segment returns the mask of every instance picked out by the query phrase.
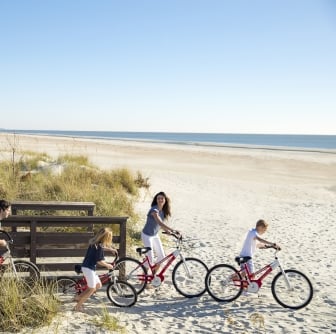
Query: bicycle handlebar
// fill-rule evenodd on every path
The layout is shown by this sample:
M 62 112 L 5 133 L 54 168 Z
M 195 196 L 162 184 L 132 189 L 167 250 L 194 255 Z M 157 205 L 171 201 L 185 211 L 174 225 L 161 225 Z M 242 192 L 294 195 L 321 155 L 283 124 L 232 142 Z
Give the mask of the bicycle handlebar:
M 117 252 L 114 256 L 114 258 L 112 262 L 110 263 L 114 265 L 115 265 L 118 259 L 119 259 L 119 255 Z
M 278 251 L 282 250 L 280 249 L 282 248 L 275 244 L 269 245 L 267 245 L 265 244 L 264 247 L 266 249 L 272 248 Z
M 13 243 L 13 240 L 11 236 L 7 231 L 1 230 L 0 229 L 0 233 L 1 233 L 5 234 L 8 239 L 6 240 L 8 244 L 9 243 Z
M 118 252 L 114 254 L 114 258 L 112 262 L 111 263 L 111 264 L 115 264 L 119 258 L 119 256 Z M 109 252 L 109 248 L 104 248 L 104 252 L 108 252 L 107 253 Z
M 161 232 L 164 234 L 170 235 L 174 237 L 175 239 L 182 240 L 182 235 L 178 232 L 177 231 L 169 232 L 163 231 L 165 232 Z

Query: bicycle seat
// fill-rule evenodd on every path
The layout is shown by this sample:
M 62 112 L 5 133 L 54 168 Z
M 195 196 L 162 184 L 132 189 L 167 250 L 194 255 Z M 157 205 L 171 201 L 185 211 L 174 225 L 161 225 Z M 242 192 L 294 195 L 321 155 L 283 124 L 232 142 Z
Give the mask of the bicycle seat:
M 81 267 L 81 265 L 80 264 L 76 264 L 75 267 L 75 271 L 78 275 L 79 274 L 82 272 Z
M 140 247 L 142 248 L 137 248 L 136 250 L 139 255 L 145 254 L 146 253 L 152 249 L 149 247 Z
M 249 256 L 245 256 L 241 257 L 239 256 L 235 258 L 235 262 L 236 261 L 238 265 L 245 263 L 252 259 L 253 258 Z

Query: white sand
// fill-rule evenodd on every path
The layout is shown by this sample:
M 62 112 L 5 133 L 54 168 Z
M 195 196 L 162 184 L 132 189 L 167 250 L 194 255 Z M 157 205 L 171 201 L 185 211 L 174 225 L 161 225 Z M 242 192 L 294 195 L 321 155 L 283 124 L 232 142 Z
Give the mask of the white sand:
M 99 312 L 104 302 L 110 312 L 118 318 L 128 333 L 143 333 L 152 331 L 162 333 L 336 333 L 336 289 L 333 285 L 336 251 L 336 152 L 330 153 L 295 152 L 275 150 L 203 147 L 119 141 L 90 140 L 39 136 L 16 136 L 18 150 L 42 151 L 54 157 L 65 153 L 87 155 L 93 163 L 103 168 L 116 168 L 125 167 L 139 172 L 150 179 L 151 188 L 142 194 L 137 204 L 137 208 L 143 218 L 138 224 L 141 229 L 153 195 L 162 189 L 171 197 L 173 213 L 171 224 L 185 235 L 197 239 L 196 248 L 189 249 L 186 255 L 200 257 L 209 267 L 222 262 L 234 265 L 234 257 L 239 253 L 245 233 L 260 218 L 265 218 L 271 225 L 264 238 L 281 244 L 283 249 L 280 255 L 285 268 L 295 268 L 307 274 L 314 285 L 314 298 L 306 308 L 296 311 L 283 308 L 272 297 L 270 286 L 273 277 L 267 277 L 258 296 L 241 297 L 232 303 L 224 304 L 217 303 L 207 294 L 195 299 L 187 299 L 179 295 L 172 285 L 169 273 L 165 282 L 158 290 L 151 290 L 140 296 L 137 304 L 131 308 L 121 309 L 110 305 L 102 292 L 86 304 L 90 314 L 71 313 L 71 305 L 66 305 L 62 316 L 48 328 L 33 333 L 106 333 L 95 328 L 91 321 L 95 313 Z M 257 252 L 255 261 L 257 266 L 272 261 L 272 250 Z M 14 137 L 1 135 L 0 158 L 6 156 L 5 151 Z M 260 321 L 252 322 L 256 314 Z

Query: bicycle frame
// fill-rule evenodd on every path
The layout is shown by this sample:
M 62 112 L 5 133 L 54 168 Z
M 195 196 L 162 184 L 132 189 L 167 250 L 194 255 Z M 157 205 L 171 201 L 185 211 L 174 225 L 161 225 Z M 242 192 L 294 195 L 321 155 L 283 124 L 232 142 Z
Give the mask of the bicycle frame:
M 153 264 L 150 263 L 148 255 L 145 255 L 145 259 L 142 262 L 142 264 L 149 268 L 150 268 L 151 272 L 146 278 L 147 282 L 152 282 L 152 281 L 157 275 L 160 279 L 162 283 L 163 282 L 165 277 L 164 275 L 166 271 L 169 267 L 179 255 L 180 255 L 183 260 L 180 249 L 176 249 L 176 250 L 166 256 L 161 260 Z M 165 264 L 158 273 L 155 272 L 155 268 L 164 263 L 166 263 Z
M 185 263 L 185 259 L 182 253 L 181 247 L 182 243 L 182 239 L 175 237 L 176 249 L 159 261 L 155 263 L 151 264 L 148 255 L 145 254 L 145 256 L 141 264 L 150 269 L 150 273 L 147 273 L 145 277 L 139 277 L 140 280 L 146 280 L 147 283 L 151 283 L 155 286 L 159 286 L 165 279 L 165 272 L 179 256 L 182 261 L 183 261 L 186 271 L 189 277 L 191 275 L 190 271 L 188 267 Z M 154 270 L 164 262 L 164 265 L 158 273 Z
M 82 277 L 77 279 L 76 282 L 76 289 L 78 292 L 82 292 L 88 288 L 87 283 L 85 276 L 81 273 L 80 265 L 75 265 L 75 270 L 77 274 L 82 274 Z M 116 278 L 112 269 L 99 275 L 98 275 L 102 285 L 106 284 L 109 282 L 116 281 Z M 110 263 L 111 265 L 115 266 L 116 260 L 119 259 L 117 255 L 114 260 Z
M 277 255 L 275 255 L 275 259 L 274 261 L 253 273 L 250 272 L 247 263 L 243 263 L 244 270 L 242 268 L 239 272 L 242 278 L 241 282 L 244 289 L 246 287 L 248 292 L 258 292 L 262 285 L 262 281 L 274 270 L 279 267 L 286 280 L 287 287 L 290 288 L 290 284 L 287 276 L 281 265 L 280 261 Z M 276 250 L 275 254 L 278 252 Z
M 78 288 L 82 290 L 86 290 L 87 288 L 87 281 L 84 275 L 83 276 L 79 278 L 76 280 L 76 284 L 78 284 Z M 110 277 L 109 273 L 106 273 L 99 275 L 100 280 L 102 284 L 103 285 L 109 282 Z

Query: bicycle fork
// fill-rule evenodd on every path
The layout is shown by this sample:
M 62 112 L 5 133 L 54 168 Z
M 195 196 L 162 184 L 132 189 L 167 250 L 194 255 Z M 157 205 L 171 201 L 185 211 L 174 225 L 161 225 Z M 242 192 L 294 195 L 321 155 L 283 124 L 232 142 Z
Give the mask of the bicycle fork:
M 117 284 L 117 280 L 115 276 L 114 275 L 111 281 L 111 282 L 113 285 L 113 287 L 118 295 L 121 296 L 122 296 L 123 292 L 122 289 L 121 289 L 119 284 Z
M 276 269 L 274 268 L 279 267 L 282 274 L 285 280 L 287 288 L 289 289 L 287 290 L 291 290 L 291 287 L 290 282 L 286 273 L 284 269 L 283 269 L 281 264 L 278 258 L 276 258 L 276 259 L 271 265 L 272 269 Z
M 189 278 L 192 278 L 192 275 L 190 270 L 189 267 L 188 267 L 184 257 L 179 250 L 175 250 L 177 251 L 174 251 L 174 255 L 176 258 L 179 254 L 181 261 L 182 259 L 183 265 L 183 266 L 187 274 L 188 279 Z

